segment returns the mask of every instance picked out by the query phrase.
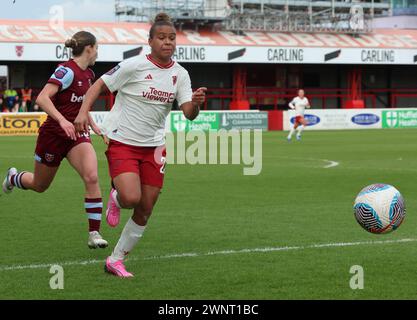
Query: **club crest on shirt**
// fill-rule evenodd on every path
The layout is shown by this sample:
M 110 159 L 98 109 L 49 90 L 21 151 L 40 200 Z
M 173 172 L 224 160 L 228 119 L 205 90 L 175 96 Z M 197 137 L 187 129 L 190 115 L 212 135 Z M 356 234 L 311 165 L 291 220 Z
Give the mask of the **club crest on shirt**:
M 52 162 L 54 160 L 54 156 L 53 154 L 45 153 L 45 160 L 48 162 Z
M 173 83 L 174 87 L 177 81 L 177 76 L 172 76 Z
M 106 75 L 113 75 L 119 68 L 120 70 L 120 65 L 116 65 L 116 66 L 106 73 Z
M 62 67 L 57 70 L 56 70 L 54 74 L 55 78 L 60 79 L 64 78 L 64 77 L 68 72 L 68 70 L 66 68 Z

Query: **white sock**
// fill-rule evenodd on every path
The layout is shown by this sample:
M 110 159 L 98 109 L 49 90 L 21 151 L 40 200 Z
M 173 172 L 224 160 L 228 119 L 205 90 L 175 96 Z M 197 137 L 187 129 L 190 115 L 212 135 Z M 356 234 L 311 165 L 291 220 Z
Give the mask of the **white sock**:
M 116 189 L 112 194 L 112 197 L 117 207 L 120 209 L 122 208 L 119 202 L 118 197 L 118 193 Z
M 301 136 L 301 134 L 305 127 L 303 124 L 302 126 L 300 126 L 297 128 L 298 130 L 297 136 Z
M 123 259 L 133 248 L 142 236 L 142 235 L 145 230 L 146 226 L 141 226 L 137 224 L 130 218 L 127 222 L 123 230 L 119 240 L 110 257 L 110 260 L 112 263 Z
M 289 133 L 288 138 L 290 139 L 294 133 L 295 131 L 294 127 L 292 127 Z

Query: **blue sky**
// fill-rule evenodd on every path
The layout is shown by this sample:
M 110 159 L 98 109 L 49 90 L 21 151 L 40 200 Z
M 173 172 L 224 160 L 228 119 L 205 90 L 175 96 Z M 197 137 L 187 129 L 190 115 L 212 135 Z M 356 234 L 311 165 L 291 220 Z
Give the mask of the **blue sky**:
M 14 5 L 12 0 L 1 0 L 0 15 L 0 19 L 44 19 L 48 20 L 50 16 L 50 8 L 57 5 L 62 6 L 64 14 L 64 19 L 69 20 L 94 21 L 115 21 L 114 10 L 114 0 L 15 0 Z

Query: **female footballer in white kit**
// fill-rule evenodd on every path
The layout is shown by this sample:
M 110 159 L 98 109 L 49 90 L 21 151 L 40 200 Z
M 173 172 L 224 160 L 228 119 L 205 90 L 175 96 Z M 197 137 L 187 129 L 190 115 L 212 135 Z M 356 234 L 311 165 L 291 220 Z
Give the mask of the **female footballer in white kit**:
M 176 46 L 176 31 L 167 14 L 161 13 L 156 16 L 149 33 L 150 54 L 133 57 L 122 62 L 99 79 L 88 91 L 75 123 L 78 132 L 87 132 L 89 123 L 88 112 L 102 91 L 107 88 L 112 92 L 118 91 L 114 106 L 102 126 L 103 132 L 110 140 L 106 153 L 113 185 L 107 206 L 106 219 L 110 226 L 115 227 L 119 224 L 121 208 L 133 209 L 133 215 L 126 224 L 118 242 L 111 255 L 106 260 L 105 271 L 119 277 L 132 277 L 133 275 L 126 271 L 123 261 L 125 256 L 131 251 L 143 234 L 163 184 L 165 163 L 165 143 L 164 139 L 165 123 L 175 98 L 187 119 L 194 120 L 199 113 L 199 106 L 204 102 L 206 88 L 199 88 L 193 94 L 188 72 L 172 59 Z
M 307 122 L 304 117 L 305 110 L 306 108 L 310 108 L 310 105 L 308 100 L 305 96 L 304 90 L 299 88 L 298 92 L 298 96 L 293 99 L 289 104 L 289 107 L 294 110 L 295 110 L 296 114 L 294 125 L 291 129 L 287 138 L 288 141 L 291 141 L 292 136 L 297 129 L 298 127 L 298 131 L 296 136 L 297 140 L 301 140 L 301 134 L 307 124 Z

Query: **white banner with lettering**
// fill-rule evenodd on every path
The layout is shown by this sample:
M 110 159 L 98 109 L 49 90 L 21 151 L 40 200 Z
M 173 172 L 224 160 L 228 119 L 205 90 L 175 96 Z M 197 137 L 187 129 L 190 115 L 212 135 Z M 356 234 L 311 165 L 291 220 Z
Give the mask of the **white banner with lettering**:
M 178 45 L 174 58 L 177 62 L 221 63 L 239 63 L 312 64 L 383 64 L 417 65 L 417 50 L 413 48 L 360 48 L 309 47 L 247 46 L 212 46 L 206 45 L 198 46 Z M 7 61 L 67 61 L 71 56 L 70 49 L 66 48 L 61 44 L 43 43 L 10 43 L 0 42 L 0 60 Z M 119 44 L 102 44 L 99 48 L 99 54 L 98 61 L 107 62 L 119 62 L 126 58 L 139 54 L 146 54 L 150 52 L 149 46 L 145 45 Z
M 382 109 L 307 109 L 305 113 L 305 118 L 308 124 L 306 130 L 357 129 L 378 129 L 382 128 Z M 296 114 L 294 110 L 284 111 L 283 118 L 283 126 L 284 130 L 289 130 L 293 126 Z

